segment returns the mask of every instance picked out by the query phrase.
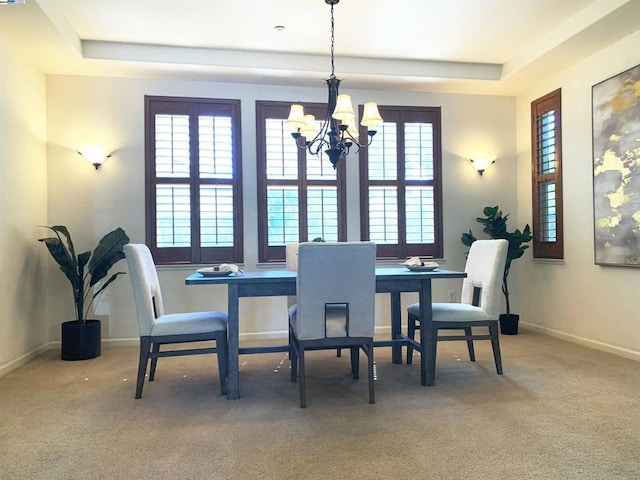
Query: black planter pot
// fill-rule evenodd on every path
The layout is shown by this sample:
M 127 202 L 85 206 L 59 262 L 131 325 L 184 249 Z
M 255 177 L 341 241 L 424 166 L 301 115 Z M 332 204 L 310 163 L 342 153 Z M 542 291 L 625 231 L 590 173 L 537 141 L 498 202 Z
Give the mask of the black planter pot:
M 62 342 L 61 355 L 61 359 L 73 361 L 80 360 L 86 360 L 100 356 L 101 352 L 101 324 L 99 320 L 86 320 L 85 322 L 71 321 L 62 323 L 62 332 L 61 336 Z
M 519 314 L 501 314 L 499 317 L 500 327 L 501 333 L 507 335 L 518 335 L 518 330 Z

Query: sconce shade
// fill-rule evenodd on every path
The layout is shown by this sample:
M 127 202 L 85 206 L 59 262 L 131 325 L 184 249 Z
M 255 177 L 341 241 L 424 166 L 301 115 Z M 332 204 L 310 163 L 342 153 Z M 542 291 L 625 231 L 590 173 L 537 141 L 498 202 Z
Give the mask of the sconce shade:
M 482 175 L 485 170 L 495 162 L 497 156 L 489 155 L 478 155 L 470 158 L 469 157 L 469 161 L 474 168 L 478 171 L 479 175 Z
M 102 150 L 98 148 L 89 148 L 82 151 L 78 151 L 78 155 L 79 154 L 95 167 L 96 171 L 112 154 L 107 154 Z

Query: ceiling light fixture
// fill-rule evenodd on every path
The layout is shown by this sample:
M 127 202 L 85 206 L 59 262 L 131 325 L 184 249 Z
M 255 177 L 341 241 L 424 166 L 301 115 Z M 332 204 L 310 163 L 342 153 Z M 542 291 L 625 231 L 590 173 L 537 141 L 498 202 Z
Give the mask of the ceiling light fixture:
M 326 117 L 319 129 L 314 115 L 305 115 L 302 104 L 292 104 L 287 122 L 288 126 L 293 130 L 291 134 L 299 148 L 307 149 L 310 155 L 317 155 L 324 148 L 334 168 L 338 165 L 339 160 L 345 158 L 353 144 L 359 149 L 370 145 L 377 128 L 383 122 L 376 103 L 372 102 L 365 103 L 361 125 L 367 127 L 367 141 L 362 144 L 358 142 L 359 133 L 356 124 L 356 116 L 351 101 L 351 97 L 345 94 L 339 95 L 339 87 L 341 80 L 337 78 L 334 73 L 334 5 L 338 4 L 340 0 L 324 0 L 331 8 L 331 75 L 326 81 L 329 93 Z

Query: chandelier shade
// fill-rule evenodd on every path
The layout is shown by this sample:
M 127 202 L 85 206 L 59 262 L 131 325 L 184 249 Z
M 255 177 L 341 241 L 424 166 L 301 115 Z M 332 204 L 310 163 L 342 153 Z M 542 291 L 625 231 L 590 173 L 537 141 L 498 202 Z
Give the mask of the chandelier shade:
M 325 3 L 331 6 L 331 75 L 326 81 L 328 92 L 327 112 L 325 118 L 320 126 L 313 115 L 306 115 L 302 104 L 293 104 L 286 123 L 298 147 L 307 150 L 310 155 L 318 155 L 323 148 L 335 169 L 341 159 L 344 159 L 354 145 L 359 149 L 370 145 L 374 135 L 377 133 L 377 129 L 383 122 L 376 103 L 372 102 L 365 103 L 363 114 L 360 125 L 367 127 L 367 140 L 359 144 L 359 134 L 356 119 L 356 114 L 353 108 L 350 95 L 346 94 L 339 94 L 339 87 L 341 80 L 335 76 L 334 59 L 334 7 L 340 0 L 325 0 Z

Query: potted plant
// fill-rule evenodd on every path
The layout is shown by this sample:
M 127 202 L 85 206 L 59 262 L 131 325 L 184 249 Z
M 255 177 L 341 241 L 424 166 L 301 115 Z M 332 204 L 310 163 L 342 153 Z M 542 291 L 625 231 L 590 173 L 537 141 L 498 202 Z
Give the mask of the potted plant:
M 77 255 L 69 231 L 64 225 L 45 226 L 56 235 L 38 240 L 46 245 L 49 252 L 71 284 L 75 307 L 76 319 L 62 323 L 62 340 L 61 359 L 66 360 L 82 360 L 98 357 L 101 352 L 101 338 L 100 321 L 86 318 L 87 313 L 95 300 L 117 277 L 125 272 L 114 273 L 101 284 L 97 284 L 107 276 L 112 266 L 125 257 L 123 246 L 130 241 L 123 229 L 119 227 L 105 235 L 100 241 L 93 252 L 87 251 Z
M 502 212 L 497 205 L 493 207 L 485 207 L 483 211 L 485 218 L 477 217 L 476 221 L 484 225 L 483 232 L 493 239 L 506 239 L 509 243 L 503 279 L 502 288 L 506 303 L 506 314 L 500 315 L 500 319 L 501 333 L 514 335 L 518 333 L 519 314 L 511 314 L 509 297 L 508 278 L 512 261 L 522 257 L 525 251 L 530 246 L 525 244 L 529 242 L 533 239 L 528 223 L 521 232 L 518 228 L 512 232 L 507 232 L 507 221 L 509 214 L 503 216 Z M 470 246 L 476 239 L 471 230 L 467 233 L 463 233 L 461 240 L 464 245 Z

